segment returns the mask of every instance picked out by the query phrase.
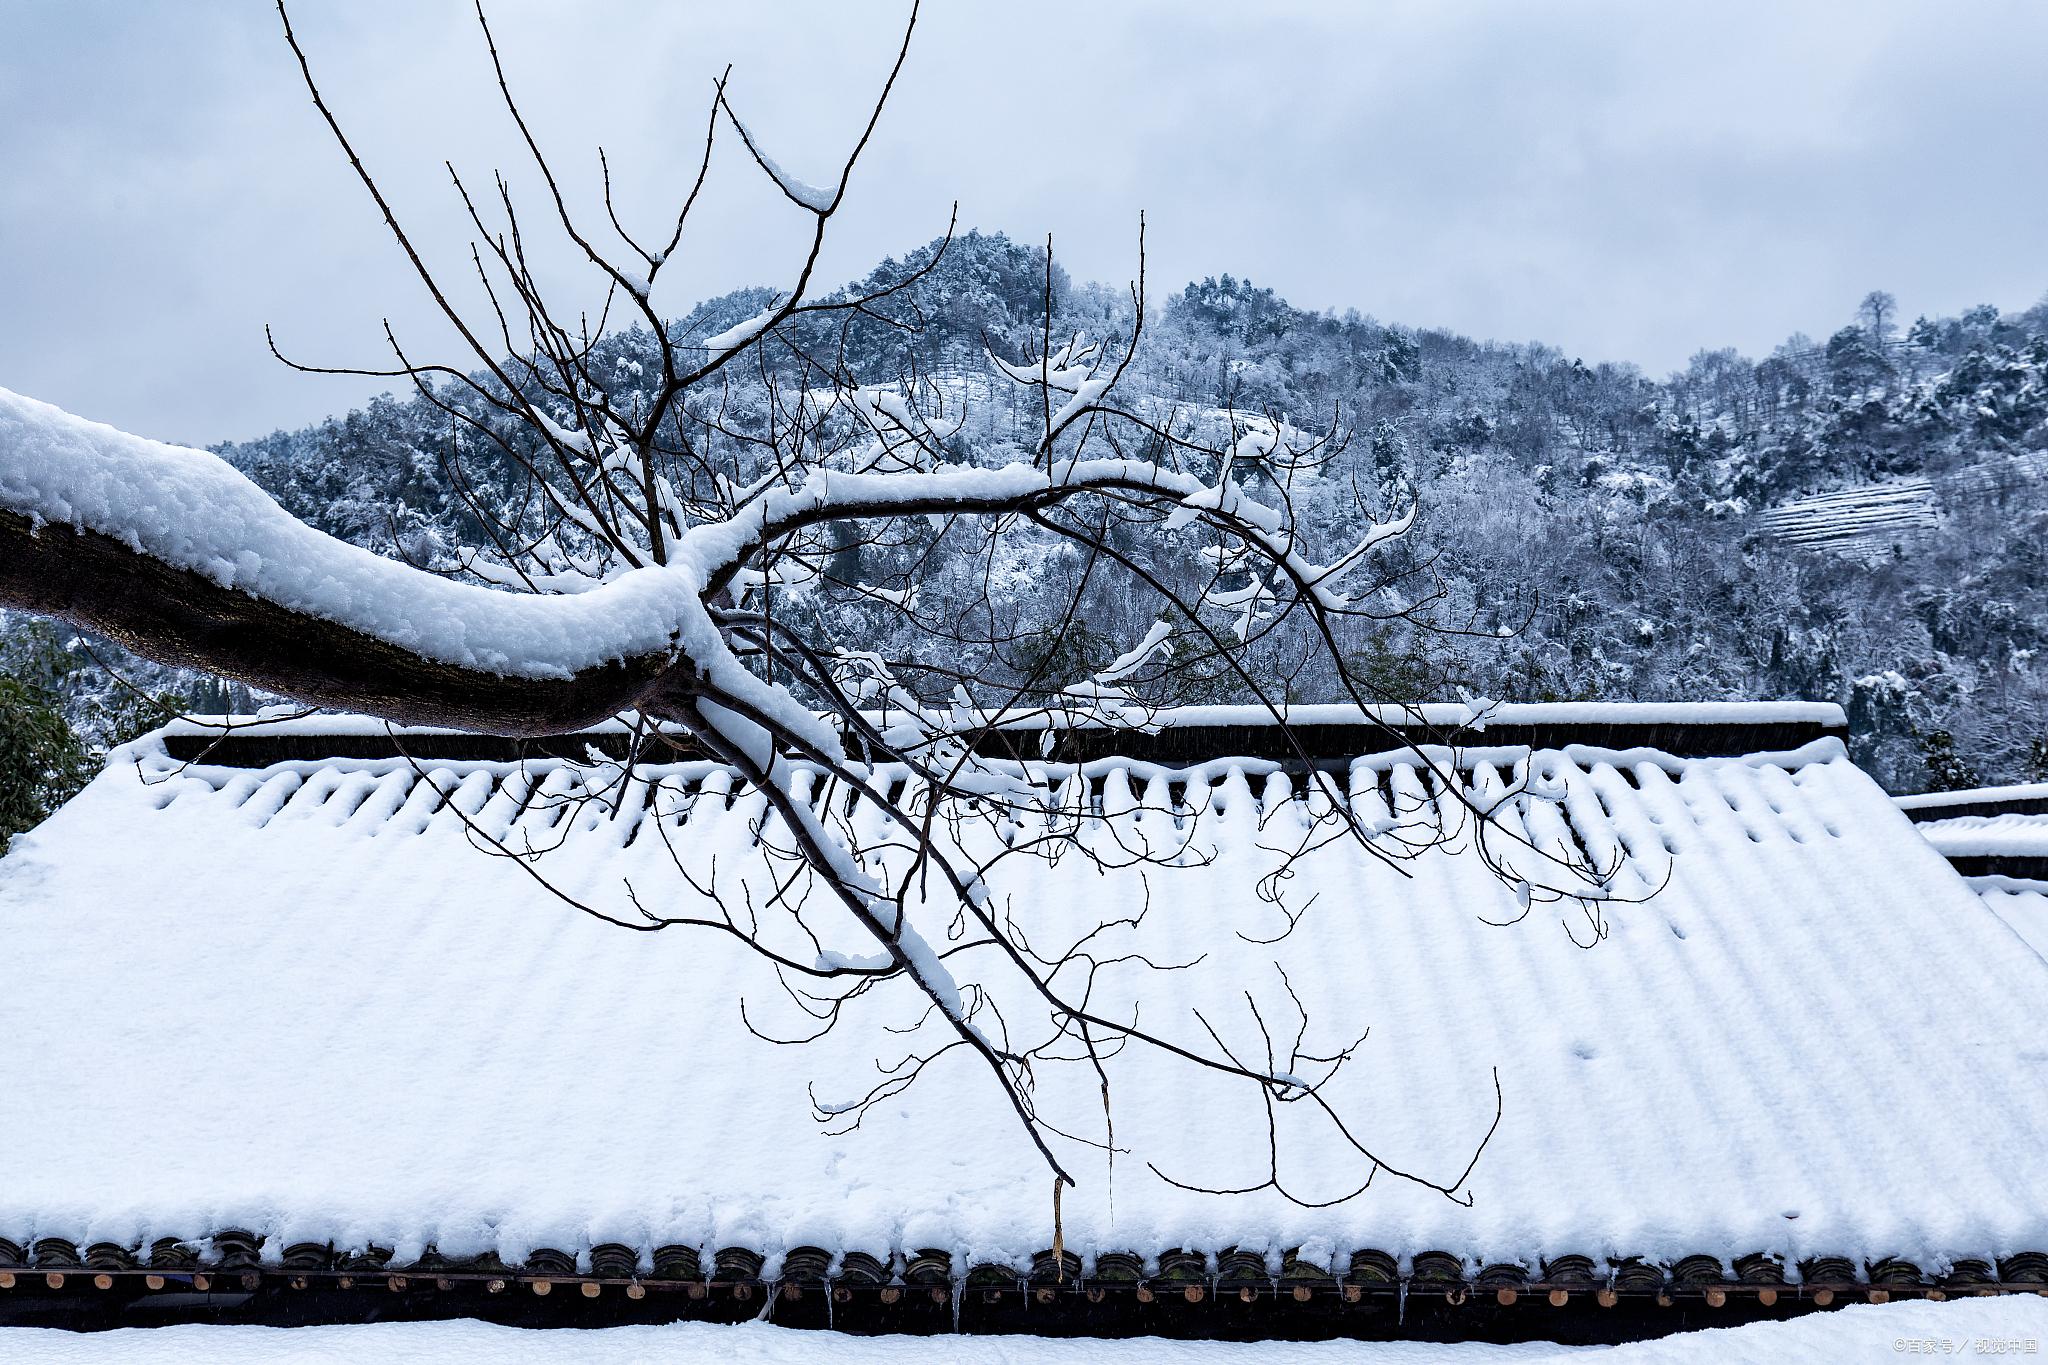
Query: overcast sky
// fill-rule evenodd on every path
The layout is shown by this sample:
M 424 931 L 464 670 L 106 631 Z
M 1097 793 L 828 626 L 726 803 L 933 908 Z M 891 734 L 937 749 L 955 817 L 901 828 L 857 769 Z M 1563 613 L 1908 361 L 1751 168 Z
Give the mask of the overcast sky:
M 964 224 L 1054 242 L 1075 277 L 1122 281 L 1134 270 L 1137 213 L 1147 211 L 1154 297 L 1207 273 L 1245 275 L 1294 301 L 1504 340 L 1544 340 L 1590 360 L 1631 360 L 1660 375 L 1700 348 L 1733 345 L 1760 356 L 1795 329 L 1825 336 L 1872 287 L 1894 291 L 1905 315 L 2030 305 L 2048 289 L 2048 6 L 2034 0 L 1813 4 L 1144 3 L 928 1 L 900 90 L 863 165 L 825 265 L 834 282 L 937 235 L 955 198 Z M 360 401 L 384 385 L 293 375 L 264 350 L 266 321 L 288 351 L 314 364 L 378 364 L 384 316 L 423 353 L 443 341 L 425 297 L 307 101 L 275 14 L 259 1 L 0 0 L 0 384 L 145 434 L 200 444 L 300 424 Z M 824 179 L 886 71 L 904 9 L 897 4 L 493 0 L 489 7 L 517 91 L 575 193 L 595 186 L 595 145 L 607 147 L 628 222 L 653 225 L 673 209 L 695 161 L 712 75 L 731 61 L 734 102 L 793 173 Z M 330 100 L 428 250 L 456 273 L 467 238 L 441 159 L 481 179 L 503 164 L 520 192 L 539 189 L 497 104 L 473 17 L 455 0 L 297 0 L 293 15 Z M 787 279 L 804 224 L 764 189 L 730 142 L 659 302 L 676 313 L 704 294 Z

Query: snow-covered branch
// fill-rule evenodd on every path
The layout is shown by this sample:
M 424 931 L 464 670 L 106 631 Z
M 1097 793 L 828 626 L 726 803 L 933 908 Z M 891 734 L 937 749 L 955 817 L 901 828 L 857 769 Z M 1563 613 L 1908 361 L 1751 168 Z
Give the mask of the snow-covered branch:
M 703 788 L 753 803 L 766 882 L 671 854 L 676 874 L 720 913 L 667 916 L 658 887 L 632 886 L 609 908 L 558 890 L 567 905 L 634 930 L 708 926 L 756 948 L 806 1019 L 829 1030 L 885 980 L 909 982 L 923 1012 L 899 1032 L 919 1043 L 862 1098 L 820 1100 L 820 1117 L 849 1124 L 949 1055 L 973 1056 L 1002 1089 L 1035 1156 L 1068 1182 L 1088 1149 L 1115 1149 L 1105 1061 L 1125 1051 L 1251 1086 L 1354 1159 L 1362 1189 L 1381 1172 L 1457 1196 L 1465 1173 L 1392 1166 L 1324 1091 L 1356 1043 L 1317 1040 L 1308 1010 L 1269 997 L 1244 1020 L 1145 1020 L 1104 1011 L 1094 991 L 1100 973 L 1180 969 L 1156 943 L 1134 944 L 1146 912 L 1111 917 L 1073 943 L 1048 944 L 1007 880 L 1014 870 L 1067 857 L 1166 871 L 1223 856 L 1188 827 L 1187 778 L 1156 774 L 1145 790 L 1047 758 L 1079 723 L 1146 726 L 1161 707 L 1220 686 L 1254 697 L 1287 733 L 1273 662 L 1284 650 L 1321 659 L 1353 700 L 1364 700 L 1346 652 L 1356 620 L 1427 624 L 1411 603 L 1383 606 L 1403 570 L 1380 561 L 1416 525 L 1414 503 L 1389 520 L 1353 508 L 1340 539 L 1299 493 L 1341 437 L 1306 440 L 1279 415 L 1222 414 L 1220 439 L 1118 396 L 1146 317 L 1138 286 L 1120 359 L 1081 337 L 1053 346 L 1051 255 L 1038 360 L 990 360 L 986 375 L 855 375 L 846 361 L 854 326 L 915 327 L 882 311 L 938 264 L 946 242 L 896 280 L 815 301 L 806 297 L 827 222 L 843 203 L 873 117 L 829 190 L 793 178 L 716 94 L 754 161 L 817 226 L 792 284 L 695 344 L 650 301 L 670 249 L 643 249 L 605 206 L 637 264 L 622 263 L 579 227 L 498 65 L 501 92 L 547 185 L 557 224 L 650 330 L 648 373 L 625 366 L 597 321 L 562 322 L 527 271 L 516 204 L 499 181 L 504 228 L 494 236 L 456 178 L 483 241 L 470 258 L 491 297 L 489 325 L 459 327 L 482 369 L 419 365 L 387 337 L 423 408 L 447 421 L 446 467 L 476 536 L 418 564 L 381 556 L 308 527 L 219 457 L 126 434 L 0 389 L 0 601 L 115 636 L 142 655 L 222 673 L 316 705 L 507 735 L 562 734 L 623 713 L 635 741 L 717 761 Z M 1512 805 L 1443 768 L 1431 823 L 1400 819 L 1317 774 L 1297 798 L 1269 772 L 1258 847 L 1280 860 L 1257 894 L 1288 933 L 1306 908 L 1284 903 L 1292 861 L 1338 838 L 1396 862 Z M 1483 858 L 1534 897 L 1606 894 L 1606 875 L 1554 841 L 1506 828 L 1475 841 Z M 1101 1074 L 1104 1114 L 1052 1118 L 1037 1110 L 1036 1070 L 1069 1062 Z M 1029 441 L 988 440 L 971 407 L 1020 385 L 1043 415 Z M 631 761 L 589 776 L 569 800 L 616 806 L 641 779 Z M 390 229 L 439 303 L 455 315 L 433 272 L 392 217 Z M 1236 813 L 1255 804 L 1220 773 L 1202 779 Z M 1037 752 L 1016 751 L 1019 718 L 1036 723 Z M 347 149 L 300 51 L 310 93 Z

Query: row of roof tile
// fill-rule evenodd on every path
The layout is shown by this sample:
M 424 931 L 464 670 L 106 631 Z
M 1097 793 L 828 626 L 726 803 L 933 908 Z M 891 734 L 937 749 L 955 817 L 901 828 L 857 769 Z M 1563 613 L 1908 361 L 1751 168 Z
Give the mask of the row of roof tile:
M 802 1247 L 785 1252 L 772 1279 L 778 1282 L 902 1283 L 940 1285 L 960 1277 L 970 1287 L 1085 1280 L 1103 1283 L 1352 1284 L 1371 1286 L 1471 1284 L 1485 1289 L 1532 1285 L 1608 1287 L 1640 1291 L 1731 1284 L 1773 1286 L 1791 1283 L 1782 1259 L 1760 1253 L 1737 1257 L 1731 1266 L 1710 1255 L 1689 1255 L 1667 1265 L 1633 1257 L 1605 1261 L 1569 1254 L 1543 1260 L 1536 1269 L 1517 1263 L 1472 1264 L 1447 1252 L 1415 1254 L 1405 1272 L 1397 1258 L 1381 1250 L 1359 1250 L 1341 1267 L 1288 1253 L 1276 1277 L 1264 1253 L 1230 1248 L 1213 1254 L 1175 1249 L 1152 1260 L 1130 1253 L 1101 1253 L 1086 1271 L 1079 1256 L 1041 1251 L 1026 1273 L 1009 1264 L 979 1262 L 956 1277 L 953 1256 L 938 1248 L 881 1256 L 855 1251 L 836 1258 L 822 1248 Z M 247 1231 L 229 1228 L 197 1241 L 166 1237 L 135 1247 L 102 1241 L 84 1246 L 54 1236 L 20 1243 L 0 1236 L 0 1269 L 197 1272 L 275 1268 L 298 1272 L 492 1273 L 611 1280 L 761 1282 L 768 1259 L 759 1251 L 729 1246 L 707 1257 L 695 1247 L 664 1245 L 648 1254 L 616 1242 L 590 1247 L 585 1268 L 574 1253 L 538 1248 L 514 1266 L 493 1255 L 451 1259 L 429 1249 L 414 1261 L 397 1265 L 389 1248 L 338 1249 L 331 1243 L 298 1242 L 278 1247 Z M 1812 1257 L 1796 1265 L 1798 1284 L 1863 1284 L 1879 1288 L 2048 1287 L 2048 1252 L 2026 1251 L 1996 1260 L 1960 1260 L 1938 1275 L 1902 1259 L 1886 1258 L 1861 1266 L 1846 1257 Z

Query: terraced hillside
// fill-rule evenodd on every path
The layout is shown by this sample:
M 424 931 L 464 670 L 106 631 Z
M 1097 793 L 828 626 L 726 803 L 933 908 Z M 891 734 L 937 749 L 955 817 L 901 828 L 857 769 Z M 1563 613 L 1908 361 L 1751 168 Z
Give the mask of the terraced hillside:
M 1938 525 L 1945 509 L 1967 502 L 1993 501 L 2023 485 L 2048 481 L 2048 456 L 2033 454 L 1976 463 L 1939 478 L 1901 478 L 1847 488 L 1787 501 L 1757 514 L 1756 530 L 1776 541 L 1874 562 L 1923 541 Z

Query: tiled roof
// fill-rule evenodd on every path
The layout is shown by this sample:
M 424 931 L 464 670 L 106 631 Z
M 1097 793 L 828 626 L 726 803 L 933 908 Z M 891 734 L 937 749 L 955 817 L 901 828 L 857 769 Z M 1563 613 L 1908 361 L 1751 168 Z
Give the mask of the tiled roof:
M 1995 914 L 2038 953 L 2048 959 L 2048 882 L 1992 876 L 1970 879 L 1970 883 Z
M 1990 789 L 1973 801 L 1906 808 L 1920 834 L 1964 874 L 2048 879 L 2048 787 Z
M 624 932 L 564 909 L 512 861 L 479 853 L 451 803 L 494 834 L 557 846 L 541 866 L 579 896 L 617 896 L 624 877 L 687 896 L 662 870 L 675 838 L 747 858 L 759 802 L 704 764 L 646 774 L 693 794 L 687 812 L 655 801 L 563 824 L 535 794 L 576 780 L 564 763 L 437 760 L 427 781 L 401 760 L 290 761 L 255 770 L 177 765 L 144 745 L 0 861 L 0 1126 L 19 1136 L 0 1198 L 0 1261 L 146 1263 L 227 1228 L 264 1265 L 528 1267 L 535 1274 L 778 1278 L 815 1261 L 853 1278 L 1025 1274 L 1051 1240 L 1049 1196 L 993 1090 L 965 1071 L 934 1073 L 841 1137 L 822 1134 L 810 1098 L 872 1077 L 903 1001 L 802 1049 L 768 1044 L 740 1025 L 785 1026 L 766 970 L 714 934 Z M 1462 754 L 1464 776 L 1482 790 L 1526 762 L 1562 786 L 1562 799 L 1522 801 L 1529 832 L 1626 855 L 1645 901 L 1609 907 L 1604 942 L 1544 907 L 1517 924 L 1516 898 L 1466 853 L 1434 850 L 1396 873 L 1341 842 L 1313 857 L 1320 898 L 1292 936 L 1248 961 L 1241 938 L 1269 928 L 1255 839 L 1203 866 L 1150 874 L 1148 931 L 1201 966 L 1141 979 L 1147 1019 L 1222 1012 L 1276 958 L 1330 1034 L 1372 1032 L 1347 1077 L 1383 1151 L 1429 1173 L 1454 1174 L 1492 1117 L 1497 1068 L 1505 1117 L 1459 1202 L 1396 1183 L 1325 1210 L 1260 1195 L 1191 1197 L 1137 1161 L 1082 1163 L 1064 1203 L 1064 1243 L 1094 1273 L 1171 1277 L 1189 1254 L 1210 1274 L 1325 1276 L 1661 1285 L 1738 1279 L 2044 1278 L 2027 1254 L 2048 1247 L 2048 1063 L 2028 1020 L 2048 996 L 2048 964 L 2000 924 L 1874 784 L 1830 742 L 1747 760 L 1552 750 Z M 1182 1178 L 1227 1184 L 1265 1144 L 1243 1096 L 1132 1065 L 1115 1074 L 1118 1138 Z M 1017 902 L 1055 935 L 1144 898 L 1137 876 L 1070 862 L 1025 873 Z M 1196 774 L 1173 794 L 1209 830 L 1285 818 L 1291 783 L 1257 763 Z M 1411 759 L 1395 753 L 1353 765 L 1354 800 L 1428 795 Z M 1086 1111 L 1093 1083 L 1047 1075 L 1042 1105 Z M 1322 1190 L 1351 1180 L 1309 1156 L 1295 1183 Z

